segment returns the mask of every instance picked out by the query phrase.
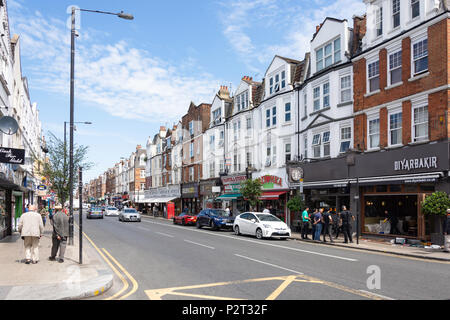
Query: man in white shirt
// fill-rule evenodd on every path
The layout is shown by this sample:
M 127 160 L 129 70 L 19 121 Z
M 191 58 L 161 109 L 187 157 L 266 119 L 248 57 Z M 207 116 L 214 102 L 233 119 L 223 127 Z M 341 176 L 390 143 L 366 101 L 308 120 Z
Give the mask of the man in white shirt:
M 18 230 L 21 234 L 22 239 L 24 240 L 26 265 L 31 263 L 35 264 L 39 262 L 39 245 L 40 239 L 44 232 L 44 227 L 42 219 L 40 214 L 36 212 L 36 205 L 29 205 L 29 211 L 25 213 L 21 216 L 19 221 Z

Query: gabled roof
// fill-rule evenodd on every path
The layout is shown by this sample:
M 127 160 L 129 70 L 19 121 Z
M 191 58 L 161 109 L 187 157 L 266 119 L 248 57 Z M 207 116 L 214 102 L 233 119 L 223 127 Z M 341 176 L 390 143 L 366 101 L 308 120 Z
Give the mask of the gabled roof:
M 328 19 L 329 20 L 341 23 L 348 20 L 344 19 L 339 19 L 331 17 L 326 17 L 323 22 L 319 25 L 315 32 L 311 41 L 313 41 L 318 33 L 319 33 L 322 27 L 325 23 Z

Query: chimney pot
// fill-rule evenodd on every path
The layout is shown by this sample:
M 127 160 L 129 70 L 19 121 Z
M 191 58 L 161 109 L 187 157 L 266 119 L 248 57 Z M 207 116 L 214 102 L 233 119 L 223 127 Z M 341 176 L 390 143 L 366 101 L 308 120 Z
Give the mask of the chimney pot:
M 320 28 L 320 25 L 317 25 L 316 28 L 316 32 L 318 32 Z

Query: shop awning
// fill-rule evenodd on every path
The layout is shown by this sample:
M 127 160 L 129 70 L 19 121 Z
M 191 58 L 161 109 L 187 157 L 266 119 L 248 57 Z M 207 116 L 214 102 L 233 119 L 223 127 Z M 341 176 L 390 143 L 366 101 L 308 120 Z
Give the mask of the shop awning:
M 226 194 L 222 195 L 216 198 L 216 200 L 226 201 L 229 200 L 236 200 L 241 197 L 242 197 L 242 194 Z
M 178 197 L 167 197 L 163 198 L 152 198 L 143 200 L 142 204 L 143 203 L 166 203 L 172 201 L 176 199 L 178 199 Z
M 262 200 L 277 200 L 280 198 L 278 197 L 285 194 L 289 191 L 265 191 L 267 192 L 263 192 L 259 199 Z
M 158 203 L 166 203 L 174 200 L 178 198 L 170 197 L 166 197 L 164 198 L 160 198 L 158 199 Z

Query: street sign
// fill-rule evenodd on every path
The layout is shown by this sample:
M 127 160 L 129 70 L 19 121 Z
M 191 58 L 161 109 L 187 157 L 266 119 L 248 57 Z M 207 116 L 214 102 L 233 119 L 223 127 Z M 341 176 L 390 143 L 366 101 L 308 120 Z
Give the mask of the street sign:
M 47 190 L 47 186 L 45 185 L 40 185 L 36 188 L 40 191 L 43 191 Z
M 300 179 L 300 193 L 303 194 L 304 190 L 303 179 Z

